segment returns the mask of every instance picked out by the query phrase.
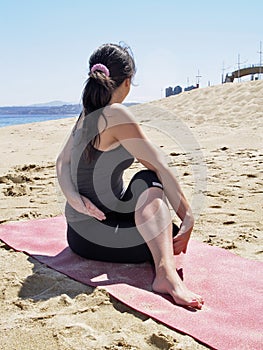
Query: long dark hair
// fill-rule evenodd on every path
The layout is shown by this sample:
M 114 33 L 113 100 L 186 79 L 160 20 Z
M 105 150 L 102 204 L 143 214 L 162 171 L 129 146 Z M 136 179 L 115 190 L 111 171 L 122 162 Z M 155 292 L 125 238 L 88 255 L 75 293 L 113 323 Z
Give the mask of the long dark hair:
M 88 159 L 91 160 L 93 157 L 94 146 L 100 143 L 100 136 L 98 130 L 98 117 L 102 114 L 106 122 L 106 120 L 101 110 L 111 101 L 113 91 L 122 84 L 125 79 L 130 78 L 132 79 L 136 71 L 135 64 L 130 48 L 126 46 L 114 44 L 104 44 L 94 51 L 89 60 L 89 65 L 90 73 L 83 91 L 82 99 L 84 118 L 84 129 L 92 129 L 93 136 L 91 140 L 88 141 L 85 152 Z M 109 75 L 98 69 L 92 72 L 92 67 L 97 64 L 101 64 L 107 67 Z

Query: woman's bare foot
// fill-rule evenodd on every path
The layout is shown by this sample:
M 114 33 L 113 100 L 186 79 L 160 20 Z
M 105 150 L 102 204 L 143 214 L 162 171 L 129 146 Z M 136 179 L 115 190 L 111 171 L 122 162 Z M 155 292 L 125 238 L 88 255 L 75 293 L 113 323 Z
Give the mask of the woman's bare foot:
M 201 309 L 204 302 L 202 297 L 188 290 L 176 271 L 171 269 L 160 268 L 156 273 L 155 279 L 152 285 L 153 291 L 160 293 L 168 294 L 172 296 L 176 304 L 182 305 L 183 306 L 187 306 L 199 309 Z

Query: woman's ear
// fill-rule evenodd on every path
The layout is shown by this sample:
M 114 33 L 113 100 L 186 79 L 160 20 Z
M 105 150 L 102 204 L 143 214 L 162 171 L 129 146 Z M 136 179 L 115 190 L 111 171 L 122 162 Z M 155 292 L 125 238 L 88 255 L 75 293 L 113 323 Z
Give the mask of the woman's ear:
M 131 78 L 127 78 L 123 81 L 125 82 L 125 87 L 129 87 L 131 83 Z

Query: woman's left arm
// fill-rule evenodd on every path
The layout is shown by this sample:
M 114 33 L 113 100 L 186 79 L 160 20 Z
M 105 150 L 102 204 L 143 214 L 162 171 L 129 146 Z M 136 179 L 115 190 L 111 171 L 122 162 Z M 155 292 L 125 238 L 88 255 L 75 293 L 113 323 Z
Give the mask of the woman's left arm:
M 58 157 L 56 163 L 56 168 L 58 181 L 62 190 L 62 191 L 71 207 L 72 207 L 77 211 L 81 213 L 95 217 L 99 220 L 103 220 L 106 218 L 104 213 L 95 206 L 89 199 L 85 197 L 80 195 L 78 191 L 75 187 L 72 180 L 71 173 L 71 153 L 73 145 L 73 134 L 72 132 L 67 142 L 62 151 Z

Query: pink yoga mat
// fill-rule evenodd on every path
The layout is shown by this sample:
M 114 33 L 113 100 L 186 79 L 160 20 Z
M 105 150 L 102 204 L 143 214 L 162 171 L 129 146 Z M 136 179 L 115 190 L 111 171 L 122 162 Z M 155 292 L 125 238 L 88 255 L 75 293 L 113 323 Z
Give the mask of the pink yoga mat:
M 188 251 L 183 261 L 183 269 L 184 279 L 188 287 L 203 296 L 205 300 L 205 304 L 202 310 L 190 311 L 185 308 L 175 305 L 170 298 L 151 292 L 151 284 L 153 277 L 153 270 L 150 264 L 126 264 L 106 263 L 83 259 L 72 252 L 69 248 L 66 241 L 66 227 L 65 218 L 61 217 L 0 225 L 0 239 L 16 250 L 25 252 L 54 269 L 63 273 L 76 280 L 92 286 L 102 286 L 113 296 L 130 307 L 151 317 L 174 329 L 178 330 L 191 336 L 214 349 L 237 350 L 252 350 L 263 349 L 262 326 L 262 263 L 242 258 L 222 249 L 191 240 Z

